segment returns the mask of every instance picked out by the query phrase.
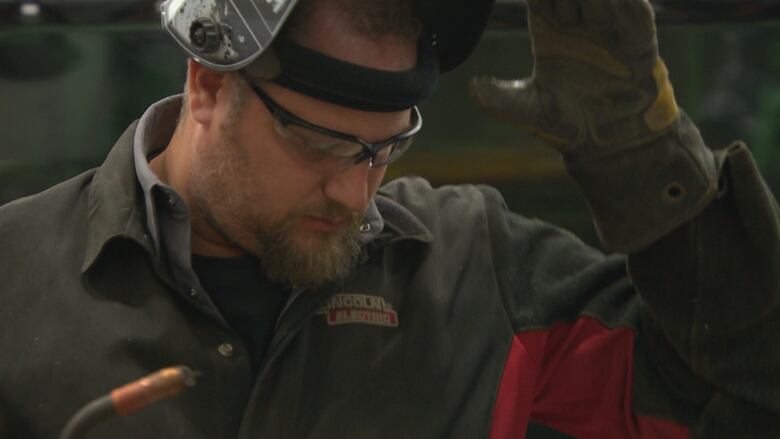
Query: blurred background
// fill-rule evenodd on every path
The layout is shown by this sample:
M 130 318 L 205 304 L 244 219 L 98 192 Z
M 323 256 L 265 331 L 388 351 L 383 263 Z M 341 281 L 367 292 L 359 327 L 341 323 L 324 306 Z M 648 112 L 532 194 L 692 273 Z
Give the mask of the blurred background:
M 100 164 L 120 133 L 154 101 L 181 90 L 185 72 L 185 56 L 159 27 L 159 2 L 144 0 L 59 0 L 37 1 L 0 0 L 0 204 L 38 191 Z M 574 231 L 592 245 L 598 246 L 586 206 L 564 172 L 557 154 L 526 135 L 487 119 L 468 98 L 467 82 L 474 74 L 513 77 L 528 76 L 533 68 L 523 6 L 519 0 L 498 0 L 489 28 L 470 61 L 441 79 L 437 93 L 422 106 L 425 128 L 407 155 L 388 170 L 388 178 L 411 174 L 424 176 L 437 185 L 456 183 L 486 183 L 499 187 L 513 211 L 552 222 Z M 658 15 L 661 52 L 666 59 L 679 102 L 699 125 L 708 144 L 718 149 L 739 138 L 748 142 L 770 186 L 780 191 L 780 9 L 777 0 L 660 0 L 653 3 Z M 539 426 L 531 426 L 529 439 L 565 437 Z

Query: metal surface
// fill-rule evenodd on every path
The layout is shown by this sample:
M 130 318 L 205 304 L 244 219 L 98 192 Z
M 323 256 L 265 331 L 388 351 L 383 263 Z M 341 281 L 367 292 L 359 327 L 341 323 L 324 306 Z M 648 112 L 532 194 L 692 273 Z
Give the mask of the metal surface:
M 215 70 L 230 71 L 245 67 L 263 53 L 270 45 L 296 4 L 298 0 L 166 0 L 161 7 L 161 18 L 163 26 L 186 52 L 200 63 Z

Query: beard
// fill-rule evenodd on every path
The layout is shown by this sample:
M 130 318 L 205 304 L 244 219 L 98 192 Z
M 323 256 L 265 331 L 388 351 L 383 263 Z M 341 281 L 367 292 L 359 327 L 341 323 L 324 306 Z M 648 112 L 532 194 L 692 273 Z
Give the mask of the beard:
M 295 287 L 316 288 L 328 283 L 344 280 L 353 270 L 361 251 L 359 229 L 363 215 L 326 199 L 320 202 L 296 207 L 280 220 L 273 220 L 262 196 L 271 192 L 273 183 L 252 178 L 258 172 L 247 167 L 248 160 L 237 143 L 231 125 L 222 126 L 224 135 L 219 145 L 210 145 L 199 148 L 189 169 L 189 191 L 192 213 L 204 221 L 226 241 L 258 258 L 261 268 L 270 280 Z M 340 229 L 328 232 L 305 229 L 299 221 L 310 215 L 322 218 L 350 218 L 348 224 Z M 247 191 L 252 188 L 251 197 Z
M 347 277 L 353 270 L 360 252 L 359 228 L 363 215 L 351 214 L 349 224 L 340 230 L 326 233 L 296 230 L 299 221 L 305 214 L 328 218 L 338 217 L 333 213 L 344 209 L 340 206 L 332 203 L 319 208 L 308 208 L 288 216 L 282 223 L 270 230 L 256 230 L 256 254 L 265 273 L 271 280 L 306 288 L 314 288 L 329 282 L 340 281 Z

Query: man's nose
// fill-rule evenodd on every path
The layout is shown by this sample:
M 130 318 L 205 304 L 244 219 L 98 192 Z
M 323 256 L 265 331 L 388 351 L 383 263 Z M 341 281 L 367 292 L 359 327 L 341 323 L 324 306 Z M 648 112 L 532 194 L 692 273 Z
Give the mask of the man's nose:
M 371 170 L 367 159 L 343 171 L 328 176 L 325 180 L 323 190 L 325 195 L 328 199 L 341 205 L 349 209 L 354 212 L 362 212 L 366 209 L 371 197 L 369 186 L 369 181 Z

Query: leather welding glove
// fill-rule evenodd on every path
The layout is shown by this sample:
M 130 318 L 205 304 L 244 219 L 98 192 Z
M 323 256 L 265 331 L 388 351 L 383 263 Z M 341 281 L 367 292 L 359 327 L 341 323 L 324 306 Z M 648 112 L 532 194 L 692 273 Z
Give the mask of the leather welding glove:
M 611 250 L 627 252 L 643 248 L 694 216 L 709 203 L 716 191 L 717 167 L 711 152 L 706 148 L 696 127 L 678 108 L 665 65 L 659 55 L 653 11 L 647 0 L 527 0 L 529 28 L 535 64 L 533 77 L 519 80 L 501 80 L 493 78 L 475 78 L 471 85 L 472 96 L 492 116 L 530 131 L 561 151 L 568 171 L 583 192 L 593 212 L 595 225 L 605 246 Z

